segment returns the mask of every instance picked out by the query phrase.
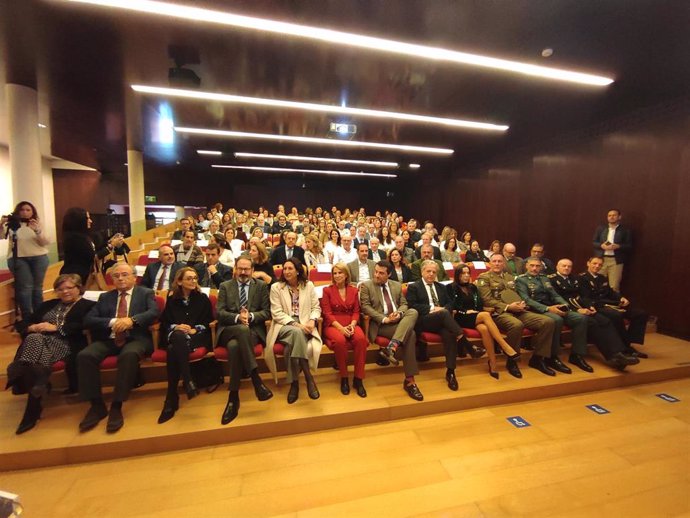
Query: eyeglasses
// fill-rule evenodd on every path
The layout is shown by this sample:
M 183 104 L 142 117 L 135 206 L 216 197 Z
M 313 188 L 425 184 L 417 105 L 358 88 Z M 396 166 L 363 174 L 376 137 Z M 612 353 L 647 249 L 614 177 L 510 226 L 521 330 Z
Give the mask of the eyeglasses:
M 71 290 L 77 288 L 77 286 L 63 286 L 56 289 L 54 290 L 57 292 L 63 292 Z

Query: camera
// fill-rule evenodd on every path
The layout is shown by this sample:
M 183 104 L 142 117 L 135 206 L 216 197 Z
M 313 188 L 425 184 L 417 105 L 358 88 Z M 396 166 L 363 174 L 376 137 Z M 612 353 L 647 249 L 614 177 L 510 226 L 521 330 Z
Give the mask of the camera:
M 7 218 L 6 225 L 10 231 L 15 232 L 20 228 L 22 222 L 27 222 L 28 220 L 21 218 L 15 213 L 8 214 L 2 217 Z

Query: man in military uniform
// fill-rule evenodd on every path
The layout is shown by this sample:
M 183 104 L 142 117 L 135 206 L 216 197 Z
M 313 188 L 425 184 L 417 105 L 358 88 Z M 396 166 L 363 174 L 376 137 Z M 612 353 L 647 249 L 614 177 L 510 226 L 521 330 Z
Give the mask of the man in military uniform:
M 494 253 L 490 260 L 490 270 L 480 275 L 477 280 L 477 285 L 484 306 L 493 310 L 496 324 L 506 335 L 506 340 L 516 352 L 519 352 L 524 326 L 535 332 L 531 342 L 534 348 L 534 353 L 529 362 L 529 366 L 549 376 L 555 376 L 555 371 L 546 364 L 545 359 L 550 358 L 552 341 L 555 324 L 553 320 L 543 315 L 527 311 L 526 305 L 515 290 L 515 281 L 513 275 L 505 271 L 505 258 L 499 253 Z
M 570 311 L 566 301 L 554 290 L 548 278 L 540 273 L 543 267 L 541 257 L 530 256 L 526 261 L 527 273 L 516 277 L 516 290 L 527 305 L 530 311 L 541 314 L 553 320 L 555 325 L 554 332 L 552 339 L 551 356 L 546 361 L 547 365 L 560 372 L 571 373 L 570 369 L 559 359 L 558 354 L 561 344 L 561 332 L 565 322 L 572 330 L 572 347 L 569 362 L 587 372 L 593 372 L 593 368 L 583 359 L 587 349 L 587 324 L 586 317 L 574 311 Z
M 595 344 L 604 357 L 608 365 L 622 371 L 629 365 L 639 364 L 639 359 L 624 354 L 625 346 L 609 319 L 600 313 L 592 306 L 583 306 L 580 296 L 580 280 L 572 274 L 573 262 L 565 257 L 557 262 L 556 267 L 557 272 L 548 276 L 555 291 L 567 301 L 569 308 L 585 316 L 588 324 L 588 339 Z
M 599 273 L 603 265 L 603 259 L 599 257 L 591 257 L 587 263 L 587 272 L 580 274 L 580 294 L 584 305 L 594 307 L 600 313 L 609 318 L 626 346 L 625 355 L 634 355 L 640 358 L 648 358 L 647 354 L 636 350 L 632 347 L 633 343 L 643 345 L 648 315 L 645 311 L 630 307 L 630 302 L 618 292 L 612 289 L 607 278 Z M 624 324 L 626 319 L 630 321 L 628 328 Z

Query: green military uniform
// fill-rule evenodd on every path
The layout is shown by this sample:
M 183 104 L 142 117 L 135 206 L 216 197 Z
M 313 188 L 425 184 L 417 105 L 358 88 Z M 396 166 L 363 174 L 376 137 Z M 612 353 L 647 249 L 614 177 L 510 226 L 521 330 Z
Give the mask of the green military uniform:
M 484 306 L 493 310 L 495 315 L 494 319 L 499 329 L 506 334 L 506 340 L 517 352 L 519 350 L 523 329 L 525 327 L 535 332 L 531 342 L 534 348 L 534 353 L 542 357 L 550 357 L 553 333 L 555 324 L 552 320 L 544 315 L 527 311 L 520 313 L 511 313 L 506 310 L 509 303 L 504 300 L 521 300 L 515 289 L 515 279 L 512 274 L 505 272 L 498 274 L 490 271 L 484 273 L 479 276 L 476 283 Z
M 557 356 L 561 345 L 561 333 L 564 323 L 572 329 L 572 353 L 583 356 L 587 353 L 587 320 L 586 316 L 576 312 L 567 310 L 564 317 L 548 311 L 549 306 L 556 305 L 562 305 L 568 307 L 567 301 L 556 292 L 547 276 L 540 274 L 535 276 L 527 273 L 519 276 L 515 280 L 516 290 L 520 296 L 527 304 L 531 311 L 545 316 L 554 320 L 555 326 L 552 341 L 551 356 Z

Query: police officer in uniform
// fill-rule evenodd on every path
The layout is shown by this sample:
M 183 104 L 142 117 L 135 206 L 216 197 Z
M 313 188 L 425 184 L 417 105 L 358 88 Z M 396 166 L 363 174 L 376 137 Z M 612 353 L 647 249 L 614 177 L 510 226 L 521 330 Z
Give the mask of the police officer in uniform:
M 527 311 L 526 303 L 521 300 L 515 289 L 515 283 L 513 275 L 505 271 L 505 258 L 499 253 L 494 253 L 490 260 L 490 271 L 481 274 L 477 280 L 477 286 L 484 306 L 493 310 L 495 323 L 506 335 L 506 340 L 516 352 L 519 352 L 524 326 L 535 332 L 531 342 L 534 348 L 534 353 L 529 362 L 529 366 L 549 376 L 555 376 L 555 371 L 546 364 L 545 360 L 551 357 L 551 350 L 552 340 L 555 324 L 553 320 L 543 315 Z
M 630 307 L 630 302 L 618 292 L 612 289 L 607 278 L 599 273 L 603 265 L 603 259 L 599 257 L 591 257 L 587 263 L 587 272 L 580 274 L 580 294 L 585 306 L 593 306 L 600 313 L 609 318 L 626 346 L 624 353 L 630 356 L 634 355 L 640 358 L 648 358 L 647 354 L 636 350 L 632 347 L 632 343 L 643 345 L 648 315 L 645 311 Z M 630 323 L 627 330 L 625 324 L 626 318 Z
M 531 311 L 542 314 L 553 320 L 555 324 L 554 333 L 552 339 L 551 356 L 547 361 L 547 365 L 560 372 L 571 374 L 570 369 L 559 359 L 558 354 L 561 344 L 561 332 L 565 322 L 572 330 L 572 342 L 569 362 L 583 370 L 590 373 L 594 370 L 584 359 L 587 349 L 587 322 L 585 316 L 569 309 L 567 303 L 553 288 L 548 278 L 540 273 L 543 267 L 541 257 L 533 256 L 526 260 L 527 273 L 521 275 L 516 278 L 516 289 Z
M 601 314 L 592 306 L 584 307 L 580 298 L 580 281 L 572 272 L 573 262 L 565 258 L 558 261 L 556 268 L 557 272 L 548 276 L 553 287 L 559 295 L 566 300 L 570 309 L 586 316 L 588 327 L 588 339 L 596 345 L 604 357 L 608 365 L 622 371 L 629 365 L 639 364 L 639 358 L 624 355 L 625 345 L 608 318 Z

